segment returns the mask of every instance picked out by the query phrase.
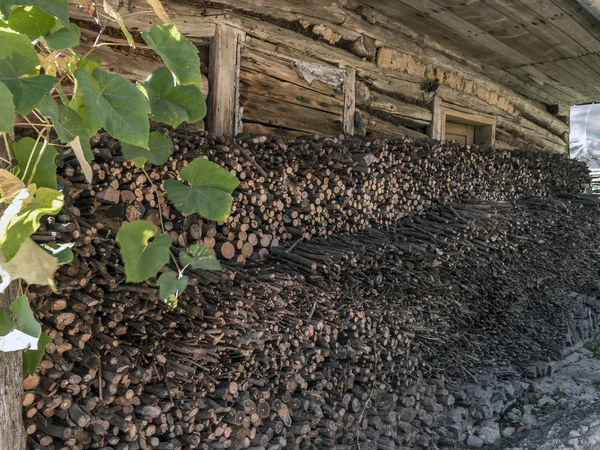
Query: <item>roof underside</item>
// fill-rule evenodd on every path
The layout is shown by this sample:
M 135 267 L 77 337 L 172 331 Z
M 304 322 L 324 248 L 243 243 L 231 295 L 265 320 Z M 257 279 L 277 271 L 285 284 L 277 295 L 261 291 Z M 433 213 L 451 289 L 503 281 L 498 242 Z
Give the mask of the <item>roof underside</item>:
M 402 22 L 408 27 L 470 57 L 509 72 L 528 84 L 544 91 L 560 103 L 569 105 L 596 102 L 600 102 L 600 22 L 574 0 L 360 0 L 360 2 Z

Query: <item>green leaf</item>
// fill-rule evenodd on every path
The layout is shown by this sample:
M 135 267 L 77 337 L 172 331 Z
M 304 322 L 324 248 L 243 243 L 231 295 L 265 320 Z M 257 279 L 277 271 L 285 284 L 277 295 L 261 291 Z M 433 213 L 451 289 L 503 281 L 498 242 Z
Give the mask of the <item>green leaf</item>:
M 47 344 L 51 341 L 50 337 L 45 333 L 41 333 L 38 342 L 38 350 L 29 349 L 24 352 L 23 357 L 23 369 L 26 374 L 33 375 L 35 372 L 45 353 L 45 348 Z
M 10 11 L 11 6 L 36 6 L 52 16 L 58 18 L 64 25 L 68 25 L 69 21 L 68 4 L 68 0 L 0 0 L 0 14 L 7 18 Z
M 23 350 L 29 348 L 37 350 L 41 333 L 41 327 L 35 318 L 30 308 L 27 296 L 23 295 L 13 301 L 9 308 L 16 316 L 15 328 L 0 338 L 0 350 L 5 352 L 10 351 Z
M 49 48 L 57 51 L 62 50 L 73 47 L 79 45 L 80 36 L 80 32 L 79 27 L 75 24 L 71 23 L 68 28 L 64 27 L 49 35 L 44 38 Z
M 10 28 L 20 33 L 25 34 L 33 38 L 37 38 L 46 34 L 55 26 L 56 20 L 50 15 L 45 12 L 41 9 L 35 6 L 26 6 L 14 9 L 9 16 L 8 24 Z
M 85 159 L 88 163 L 93 160 L 93 154 L 90 147 L 89 138 L 96 130 L 91 133 L 85 128 L 83 120 L 79 114 L 71 108 L 61 104 L 57 104 L 50 96 L 45 96 L 42 100 L 39 107 L 40 112 L 45 116 L 51 119 L 60 140 L 64 143 L 71 143 L 77 136 L 81 136 L 81 143 Z
M 21 279 L 25 280 L 28 284 L 49 285 L 54 289 L 53 276 L 59 266 L 57 258 L 42 250 L 32 239 L 28 238 L 21 245 L 17 253 L 8 263 L 0 253 L 0 276 L 2 279 L 0 286 L 0 292 L 3 292 L 12 280 Z
M 159 293 L 161 300 L 166 301 L 172 296 L 176 298 L 185 290 L 190 279 L 186 276 L 179 278 L 177 273 L 173 271 L 169 271 L 161 274 L 156 283 L 160 286 Z
M 121 141 L 148 149 L 149 129 L 148 115 L 150 111 L 150 106 L 147 98 L 132 84 L 122 76 L 111 74 L 102 69 L 96 68 L 93 72 L 93 77 L 83 69 L 76 70 L 75 76 L 84 95 L 84 102 L 91 126 L 96 129 L 103 128 L 113 137 Z
M 105 0 L 104 0 L 103 4 L 105 12 L 114 20 L 117 22 L 121 30 L 125 36 L 129 46 L 135 47 L 135 42 L 131 34 L 127 28 L 121 15 L 113 9 L 111 5 Z
M 27 296 L 23 295 L 14 300 L 11 304 L 9 308 L 16 316 L 16 329 L 30 336 L 39 338 L 41 333 L 41 326 L 37 321 L 31 310 Z
M 176 26 L 172 24 L 164 24 L 162 25 L 154 25 L 149 32 L 142 32 L 141 35 L 145 42 L 159 54 L 165 64 L 174 75 L 179 84 L 184 85 L 191 85 L 201 86 L 201 80 L 200 63 L 197 47 L 177 30 Z
M 74 255 L 72 249 L 75 243 L 41 243 L 40 247 L 48 253 L 56 258 L 59 265 L 69 264 L 73 259 Z
M 212 270 L 222 270 L 222 266 L 215 256 L 214 252 L 204 245 L 194 244 L 188 249 L 188 253 L 184 252 L 181 252 L 179 257 L 180 261 L 183 266 L 189 266 L 193 269 Z
M 13 95 L 13 100 L 16 111 L 24 115 L 28 114 L 39 105 L 45 94 L 49 92 L 58 80 L 54 77 L 46 75 L 39 75 L 39 62 L 36 50 L 28 37 L 24 35 L 15 33 L 7 29 L 0 29 L 0 81 L 6 85 Z
M 45 187 L 57 190 L 56 166 L 55 159 L 58 153 L 54 147 L 48 144 L 44 147 L 43 142 L 38 142 L 37 145 L 35 140 L 29 137 L 25 137 L 13 143 L 13 150 L 15 158 L 18 160 L 18 177 L 26 184 L 30 184 L 35 183 L 37 187 Z M 35 167 L 35 173 L 33 177 L 31 176 Z
M 169 236 L 162 234 L 158 236 L 151 242 L 149 242 L 157 233 L 157 227 L 149 221 L 139 220 L 122 225 L 116 236 L 116 240 L 121 248 L 121 253 L 124 263 L 128 282 L 134 283 L 141 282 L 156 275 L 159 270 L 169 261 L 169 249 L 171 244 L 171 240 Z
M 3 105 L 0 109 L 0 132 L 13 133 L 13 130 L 15 118 L 15 109 L 12 94 L 8 88 L 4 83 L 0 82 L 0 105 Z
M 15 256 L 21 245 L 27 238 L 39 228 L 42 215 L 56 215 L 61 209 L 64 202 L 64 197 L 62 193 L 52 189 L 45 188 L 41 188 L 36 191 L 33 199 L 34 189 L 33 185 L 26 190 L 22 190 L 13 200 L 0 219 L 0 249 L 6 261 L 9 261 Z
M 197 213 L 210 220 L 222 221 L 230 214 L 232 203 L 231 193 L 239 185 L 239 181 L 225 169 L 205 159 L 196 159 L 181 170 L 180 177 L 191 184 L 186 185 L 175 180 L 169 179 L 164 182 L 165 191 L 170 201 L 176 206 L 178 210 L 186 214 Z
M 0 310 L 0 337 L 4 336 L 11 332 L 16 327 L 16 323 L 10 318 L 10 313 L 6 310 Z
M 120 146 L 124 157 L 133 161 L 136 167 L 141 168 L 148 161 L 155 165 L 159 165 L 165 163 L 168 159 L 171 153 L 173 147 L 173 143 L 171 139 L 159 132 L 150 132 L 149 145 L 149 150 L 140 147 L 125 143 Z
M 206 114 L 206 103 L 201 91 L 197 86 L 193 85 L 182 86 L 175 84 L 175 80 L 172 73 L 166 67 L 160 67 L 153 72 L 146 80 L 143 86 L 147 91 L 151 107 L 151 118 L 155 121 L 167 124 L 177 128 L 182 122 L 194 123 L 204 118 Z

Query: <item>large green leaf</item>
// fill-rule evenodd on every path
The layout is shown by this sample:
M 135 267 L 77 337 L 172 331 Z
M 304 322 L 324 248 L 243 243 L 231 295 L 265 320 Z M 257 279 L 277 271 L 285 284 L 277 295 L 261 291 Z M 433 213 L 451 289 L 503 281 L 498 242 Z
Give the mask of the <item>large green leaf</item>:
M 123 142 L 147 148 L 149 136 L 149 123 L 148 116 L 150 112 L 150 106 L 147 98 L 132 84 L 122 76 L 111 74 L 102 69 L 95 68 L 92 76 L 82 68 L 75 71 L 75 76 L 84 95 L 84 102 L 91 126 L 96 129 L 103 128 L 115 138 Z
M 57 51 L 73 47 L 79 45 L 80 36 L 80 32 L 79 27 L 75 24 L 71 23 L 68 27 L 64 27 L 45 37 L 45 40 L 49 48 Z
M 6 209 L 0 220 L 0 250 L 8 262 L 15 256 L 21 245 L 27 238 L 39 228 L 42 215 L 56 215 L 61 209 L 64 202 L 64 197 L 62 193 L 52 189 L 41 188 L 34 192 L 32 184 L 27 190 L 23 190 L 15 197 L 10 205 Z
M 37 52 L 27 36 L 12 32 L 7 29 L 0 29 L 0 82 L 4 83 L 12 93 L 16 111 L 24 115 L 28 114 L 38 106 L 45 94 L 49 93 L 58 79 L 47 75 L 39 75 L 39 62 Z
M 23 295 L 12 301 L 9 309 L 16 315 L 16 328 L 24 333 L 34 337 L 39 338 L 41 333 L 41 325 L 38 323 L 31 310 L 27 296 Z
M 23 357 L 23 369 L 26 374 L 33 375 L 45 353 L 45 348 L 47 344 L 51 341 L 50 337 L 45 333 L 41 333 L 38 342 L 38 346 L 37 350 L 29 349 L 24 352 Z
M 68 25 L 69 21 L 68 4 L 68 0 L 0 0 L 0 16 L 2 16 L 6 19 L 9 15 L 11 6 L 36 6 L 52 16 L 58 18 L 64 25 Z
M 160 298 L 174 307 L 177 305 L 177 299 L 179 294 L 183 293 L 187 286 L 190 279 L 186 276 L 179 278 L 177 272 L 170 271 L 161 274 L 156 283 L 160 286 L 159 293 Z
M 0 337 L 4 336 L 11 332 L 16 327 L 16 323 L 10 317 L 10 313 L 6 310 L 2 309 L 0 312 Z
M 0 287 L 0 292 L 3 292 L 12 280 L 21 279 L 25 280 L 28 284 L 47 285 L 54 289 L 53 276 L 59 266 L 58 259 L 45 251 L 30 238 L 27 238 L 21 245 L 16 255 L 10 261 L 6 261 L 0 253 L 0 276 L 2 280 Z
M 41 334 L 41 326 L 36 320 L 30 308 L 28 300 L 26 296 L 22 295 L 12 302 L 9 309 L 16 315 L 16 321 L 12 323 L 15 325 L 12 330 L 0 337 L 0 351 L 13 351 L 31 348 L 35 350 L 38 348 L 39 338 Z M 5 331 L 10 324 L 6 320 L 6 314 L 1 314 L 0 319 L 2 322 L 2 327 Z
M 217 259 L 213 251 L 204 245 L 198 244 L 194 244 L 188 249 L 188 253 L 182 251 L 179 256 L 181 264 L 184 266 L 188 266 L 193 269 L 214 270 L 222 270 L 221 264 Z
M 55 26 L 56 20 L 50 15 L 45 12 L 41 9 L 35 6 L 26 6 L 17 8 L 11 12 L 8 22 L 9 27 L 18 32 L 29 36 L 32 38 L 37 38 L 46 34 Z
M 93 132 L 91 133 L 85 128 L 83 120 L 79 114 L 71 108 L 61 104 L 57 104 L 50 96 L 45 96 L 42 100 L 39 107 L 40 112 L 45 116 L 51 119 L 60 140 L 64 143 L 70 143 L 79 135 L 85 159 L 89 164 L 93 159 L 93 154 L 90 147 L 89 138 Z
M 161 25 L 154 25 L 149 32 L 141 32 L 143 40 L 158 53 L 165 64 L 174 75 L 179 84 L 184 85 L 188 85 L 192 84 L 201 87 L 201 81 L 200 63 L 197 47 L 177 30 L 176 26 L 172 24 L 165 24 Z
M 158 236 L 151 242 L 150 241 L 157 233 L 157 227 L 149 221 L 139 220 L 122 225 L 116 236 L 116 240 L 121 248 L 121 254 L 124 262 L 127 281 L 133 283 L 141 282 L 156 275 L 159 270 L 169 261 L 169 248 L 171 244 L 171 240 L 169 236 L 162 234 Z
M 13 131 L 15 116 L 15 110 L 12 93 L 4 83 L 0 82 L 0 105 L 3 105 L 0 108 L 0 132 L 10 133 L 14 132 Z
M 156 121 L 170 125 L 176 128 L 183 122 L 194 123 L 204 118 L 206 114 L 206 103 L 203 95 L 199 88 L 195 85 L 188 85 L 184 86 L 175 84 L 175 80 L 172 73 L 166 67 L 160 67 L 153 72 L 146 80 L 143 86 L 147 91 L 151 107 L 151 118 Z
M 15 158 L 18 160 L 18 177 L 26 184 L 35 183 L 38 187 L 45 187 L 57 190 L 56 168 L 55 159 L 58 153 L 52 145 L 48 144 L 45 147 L 41 141 L 36 144 L 35 140 L 29 137 L 25 137 L 13 143 L 13 150 Z M 35 168 L 35 173 L 33 177 L 31 176 Z
M 197 213 L 210 220 L 223 221 L 230 213 L 233 200 L 231 194 L 239 184 L 238 180 L 226 170 L 216 164 L 204 159 L 196 159 L 180 171 L 181 178 L 189 182 L 189 186 L 172 179 L 164 181 L 165 192 L 170 201 L 176 206 L 178 210 L 186 214 Z
M 159 165 L 165 163 L 168 159 L 171 153 L 173 147 L 173 143 L 171 139 L 159 132 L 150 132 L 149 143 L 149 149 L 145 149 L 140 147 L 125 143 L 120 146 L 124 157 L 133 161 L 136 167 L 141 168 L 148 161 L 155 165 Z

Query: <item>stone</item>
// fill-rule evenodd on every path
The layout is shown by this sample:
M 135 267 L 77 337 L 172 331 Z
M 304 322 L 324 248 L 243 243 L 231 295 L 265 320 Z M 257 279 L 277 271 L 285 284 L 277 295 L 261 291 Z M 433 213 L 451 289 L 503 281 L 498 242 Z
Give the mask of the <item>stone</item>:
M 516 433 L 516 428 L 512 427 L 508 427 L 503 430 L 502 431 L 501 436 L 506 438 L 510 437 Z
M 500 428 L 498 423 L 494 422 L 491 422 L 479 429 L 478 436 L 483 440 L 484 444 L 493 444 L 501 438 Z
M 538 405 L 541 407 L 554 406 L 556 403 L 557 402 L 550 397 L 548 396 L 544 396 L 538 401 Z
M 521 425 L 526 426 L 534 425 L 537 421 L 534 415 L 530 412 L 525 412 L 522 416 L 520 420 Z
M 483 447 L 484 443 L 483 439 L 479 437 L 475 436 L 469 436 L 466 441 L 466 445 L 471 448 L 479 448 Z

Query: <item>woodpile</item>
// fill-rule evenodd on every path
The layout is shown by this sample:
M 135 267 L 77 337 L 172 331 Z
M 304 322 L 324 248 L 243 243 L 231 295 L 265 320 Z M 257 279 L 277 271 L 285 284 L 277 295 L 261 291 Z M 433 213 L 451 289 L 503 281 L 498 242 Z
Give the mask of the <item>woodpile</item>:
M 448 441 L 449 433 L 441 421 L 445 409 L 454 404 L 453 387 L 489 366 L 522 365 L 545 356 L 564 343 L 566 332 L 560 320 L 572 313 L 563 293 L 568 287 L 578 292 L 594 288 L 599 266 L 593 240 L 600 230 L 600 207 L 595 197 L 580 196 L 582 166 L 551 155 L 458 148 L 408 140 L 385 141 L 283 140 L 255 137 L 227 140 L 178 136 L 178 149 L 170 163 L 148 172 L 158 191 L 161 178 L 174 177 L 186 161 L 202 153 L 236 171 L 242 182 L 232 219 L 222 225 L 179 216 L 156 196 L 144 176 L 119 159 L 116 143 L 99 141 L 95 171 L 99 187 L 85 184 L 73 159 L 62 159 L 61 181 L 74 200 L 34 236 L 37 240 L 71 240 L 76 242 L 74 263 L 61 268 L 57 277 L 60 294 L 31 286 L 31 305 L 52 339 L 37 375 L 27 378 L 24 413 L 31 449 L 337 449 L 428 449 Z M 174 311 L 159 301 L 154 283 L 128 286 L 113 235 L 120 222 L 143 217 L 159 221 L 159 212 L 174 241 L 182 245 L 202 241 L 224 255 L 224 273 L 190 272 L 191 284 Z M 500 201 L 530 194 L 517 204 Z M 554 194 L 561 199 L 532 196 Z
M 167 164 L 149 169 L 149 178 L 119 155 L 119 143 L 100 137 L 95 150 L 98 157 L 94 167 L 96 183 L 88 186 L 73 160 L 65 162 L 65 186 L 84 213 L 108 220 L 114 230 L 118 229 L 119 221 L 145 218 L 159 224 L 161 216 L 174 241 L 182 245 L 200 242 L 215 250 L 219 257 L 237 262 L 265 257 L 271 250 L 284 242 L 344 232 L 354 233 L 375 226 L 391 227 L 402 218 L 424 211 L 433 204 L 471 198 L 499 201 L 515 199 L 523 195 L 552 195 L 562 192 L 579 192 L 590 183 L 586 164 L 567 160 L 559 155 L 530 151 L 500 151 L 489 148 L 467 147 L 422 139 L 317 139 L 308 136 L 290 141 L 274 137 L 213 138 L 205 135 L 168 131 L 176 143 L 176 151 Z M 223 223 L 204 221 L 196 217 L 182 218 L 155 190 L 163 194 L 162 180 L 178 177 L 178 171 L 196 157 L 207 157 L 228 169 L 240 179 L 241 184 L 234 194 L 234 206 L 230 219 Z

